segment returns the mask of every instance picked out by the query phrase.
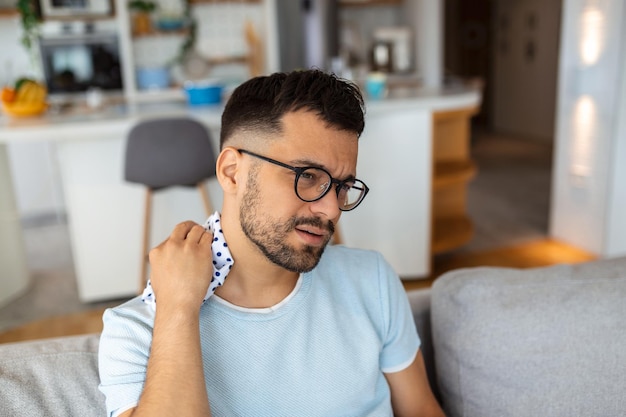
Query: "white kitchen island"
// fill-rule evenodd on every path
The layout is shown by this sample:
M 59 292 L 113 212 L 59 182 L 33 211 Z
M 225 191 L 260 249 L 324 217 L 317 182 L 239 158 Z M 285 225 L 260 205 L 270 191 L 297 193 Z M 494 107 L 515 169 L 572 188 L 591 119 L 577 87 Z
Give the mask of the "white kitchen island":
M 218 146 L 221 106 L 192 108 L 181 102 L 113 106 L 101 111 L 54 115 L 25 119 L 0 119 L 0 172 L 9 172 L 6 144 L 30 141 L 48 141 L 54 144 L 59 165 L 80 299 L 84 302 L 124 297 L 136 294 L 141 266 L 141 248 L 143 213 L 143 186 L 125 182 L 123 177 L 126 134 L 140 119 L 180 115 L 188 115 L 206 124 L 213 136 L 216 150 Z M 372 188 L 366 199 L 357 210 L 343 215 L 339 226 L 345 245 L 380 251 L 403 278 L 416 279 L 429 275 L 431 258 L 431 218 L 433 113 L 477 107 L 480 103 L 480 92 L 468 89 L 395 90 L 385 99 L 367 102 L 366 125 L 359 149 L 358 175 Z M 206 218 L 200 198 L 195 189 L 176 188 L 157 192 L 154 202 L 152 246 L 165 238 L 176 223 L 189 219 L 201 222 Z M 19 220 L 16 216 L 12 182 L 8 174 L 0 177 L 0 220 L 4 220 L 0 248 L 12 247 L 16 255 L 0 257 L 2 281 L 14 283 L 27 278 Z M 207 184 L 216 209 L 221 207 L 222 195 L 218 184 L 213 180 Z

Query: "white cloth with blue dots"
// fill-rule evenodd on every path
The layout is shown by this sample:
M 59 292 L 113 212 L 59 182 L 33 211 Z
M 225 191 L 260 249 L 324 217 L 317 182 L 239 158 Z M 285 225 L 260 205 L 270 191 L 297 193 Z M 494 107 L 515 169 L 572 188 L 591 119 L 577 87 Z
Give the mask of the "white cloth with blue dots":
M 216 212 L 208 218 L 204 224 L 203 227 L 213 234 L 212 250 L 213 266 L 213 276 L 206 295 L 203 300 L 203 303 L 207 301 L 219 286 L 223 284 L 234 263 L 223 234 L 221 229 L 220 216 L 219 212 Z M 150 280 L 148 280 L 146 287 L 143 292 L 142 297 L 142 301 L 154 307 L 156 306 L 156 301 Z

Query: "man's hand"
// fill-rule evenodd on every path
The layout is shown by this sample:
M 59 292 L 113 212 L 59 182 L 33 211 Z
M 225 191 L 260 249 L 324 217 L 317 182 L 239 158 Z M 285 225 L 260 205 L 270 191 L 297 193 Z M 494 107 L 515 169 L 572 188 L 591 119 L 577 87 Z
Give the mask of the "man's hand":
M 201 226 L 191 221 L 187 221 L 177 225 L 169 237 L 157 247 L 151 250 L 149 255 L 151 266 L 151 284 L 155 293 L 157 305 L 153 331 L 153 337 L 147 367 L 144 389 L 137 406 L 121 414 L 121 417 L 160 416 L 176 415 L 177 417 L 196 416 L 211 417 L 210 408 L 205 384 L 199 328 L 199 311 L 211 281 L 213 270 L 211 244 L 214 237 Z
M 188 309 L 199 309 L 203 298 L 207 292 L 212 276 L 213 270 L 211 246 L 213 236 L 201 226 L 191 221 L 186 221 L 177 225 L 166 240 L 150 251 L 149 256 L 151 268 L 151 284 L 156 295 L 157 305 L 161 308 Z

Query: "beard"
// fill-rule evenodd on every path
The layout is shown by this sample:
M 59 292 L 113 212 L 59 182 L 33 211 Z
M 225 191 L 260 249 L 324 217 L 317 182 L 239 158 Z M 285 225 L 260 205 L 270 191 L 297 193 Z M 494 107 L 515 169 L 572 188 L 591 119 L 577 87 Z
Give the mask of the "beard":
M 271 262 L 283 268 L 293 272 L 301 273 L 310 271 L 318 264 L 324 251 L 334 231 L 334 225 L 331 220 L 325 224 L 322 220 L 316 217 L 307 218 L 294 216 L 282 222 L 272 219 L 266 215 L 258 215 L 257 210 L 261 203 L 261 199 L 256 181 L 255 175 L 252 171 L 248 178 L 246 191 L 240 209 L 240 221 L 243 232 Z M 304 245 L 300 250 L 287 243 L 288 236 L 296 227 L 303 225 L 309 225 L 325 229 L 329 233 L 323 245 L 319 246 Z

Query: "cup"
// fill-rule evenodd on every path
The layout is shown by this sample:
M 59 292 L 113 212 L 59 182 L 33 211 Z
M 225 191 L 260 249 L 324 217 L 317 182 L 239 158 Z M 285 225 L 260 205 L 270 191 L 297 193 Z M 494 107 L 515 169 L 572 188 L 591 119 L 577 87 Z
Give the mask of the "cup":
M 373 99 L 381 99 L 385 97 L 387 89 L 387 79 L 385 73 L 376 72 L 372 72 L 367 76 L 365 84 L 365 89 L 368 96 Z

